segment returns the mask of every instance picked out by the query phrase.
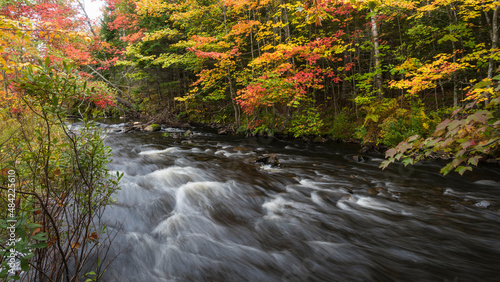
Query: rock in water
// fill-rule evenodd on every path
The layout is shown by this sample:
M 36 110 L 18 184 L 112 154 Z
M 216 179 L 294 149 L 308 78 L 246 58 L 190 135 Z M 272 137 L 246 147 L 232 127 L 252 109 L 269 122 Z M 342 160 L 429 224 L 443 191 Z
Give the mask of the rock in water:
M 228 130 L 224 128 L 218 130 L 218 135 L 228 135 Z
M 353 155 L 352 158 L 355 162 L 365 162 L 365 160 L 362 155 Z
M 270 154 L 257 158 L 255 161 L 255 163 L 261 163 L 266 165 L 270 165 L 274 167 L 275 167 L 279 166 L 279 162 L 277 158 L 274 154 Z
M 149 125 L 144 128 L 144 131 L 153 132 L 153 131 L 157 131 L 161 130 L 161 126 L 157 124 L 151 124 L 153 125 Z
M 194 136 L 194 134 L 191 130 L 187 130 L 186 132 L 185 130 L 184 136 L 190 138 Z

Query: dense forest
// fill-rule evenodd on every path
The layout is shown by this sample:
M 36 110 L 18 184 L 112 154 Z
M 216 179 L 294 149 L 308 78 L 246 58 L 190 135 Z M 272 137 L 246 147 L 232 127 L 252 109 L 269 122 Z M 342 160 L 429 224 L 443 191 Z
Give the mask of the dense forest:
M 63 1 L 4 1 L 2 5 L 2 30 L 3 100 L 8 102 L 11 112 L 20 111 L 16 97 L 21 91 L 11 89 L 10 80 L 24 67 L 46 57 L 56 64 L 64 62 L 77 66 L 80 79 L 85 80 L 92 91 L 67 105 L 76 114 L 83 105 L 94 114 L 115 115 L 133 114 L 154 117 L 155 122 L 187 122 L 223 125 L 236 133 L 330 138 L 347 141 L 358 140 L 367 146 L 395 146 L 413 136 L 410 147 L 403 146 L 402 155 L 411 155 L 410 148 L 421 150 L 426 148 L 444 155 L 457 155 L 465 161 L 472 155 L 478 155 L 468 164 L 476 164 L 480 155 L 493 153 L 498 141 L 497 119 L 498 3 L 494 1 L 309 1 L 302 2 L 270 1 L 124 1 L 106 1 L 101 24 L 94 23 L 85 15 L 84 3 Z
M 425 158 L 444 158 L 450 160 L 441 173 L 457 172 L 462 174 L 483 162 L 498 162 L 500 134 L 500 95 L 499 2 L 474 0 L 376 1 L 196 0 L 106 0 L 100 23 L 89 19 L 82 0 L 0 0 L 0 148 L 2 203 L 10 209 L 2 212 L 1 218 L 17 218 L 16 243 L 6 244 L 20 253 L 38 251 L 19 258 L 21 270 L 37 267 L 27 279 L 54 277 L 58 280 L 77 281 L 92 251 L 106 252 L 97 241 L 104 232 L 96 221 L 117 187 L 120 174 L 110 176 L 107 168 L 110 152 L 90 120 L 102 116 L 126 116 L 158 123 L 180 124 L 188 122 L 222 127 L 236 134 L 301 138 L 311 141 L 336 140 L 361 143 L 366 147 L 387 149 L 383 168 L 393 162 L 412 164 Z M 66 117 L 82 117 L 86 127 L 78 136 L 67 130 Z M 0 277 L 19 278 L 6 267 L 9 260 L 4 260 Z M 24 187 L 15 200 L 6 194 L 14 187 Z M 3 219 L 0 224 L 6 231 L 10 223 Z M 76 262 L 76 270 L 68 266 L 69 261 Z M 61 225 L 62 219 L 72 221 L 66 225 Z
M 385 145 L 393 147 L 413 136 L 417 136 L 388 154 L 398 159 L 417 150 L 449 157 L 456 154 L 458 160 L 447 169 L 459 168 L 461 173 L 478 163 L 481 154 L 493 153 L 498 143 L 497 111 L 498 3 L 493 1 L 261 1 L 108 1 L 99 37 L 106 47 L 99 56 L 102 76 L 108 81 L 121 86 L 118 95 L 138 112 L 156 115 L 166 120 L 185 120 L 198 123 L 225 124 L 238 133 L 313 137 L 318 136 L 348 141 L 359 140 L 367 146 Z M 419 158 L 414 156 L 405 160 L 410 164 Z

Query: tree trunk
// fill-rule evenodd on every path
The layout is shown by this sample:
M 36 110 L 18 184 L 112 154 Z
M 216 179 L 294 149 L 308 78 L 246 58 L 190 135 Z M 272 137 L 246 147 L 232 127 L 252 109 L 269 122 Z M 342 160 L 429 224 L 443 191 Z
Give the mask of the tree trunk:
M 289 41 L 290 39 L 291 34 L 290 31 L 290 26 L 289 21 L 287 8 L 285 7 L 283 8 L 282 9 L 282 17 L 284 21 L 285 37 L 284 43 L 285 41 L 285 43 Z M 286 5 L 286 0 L 282 0 L 281 3 L 282 5 Z
M 239 106 L 236 100 L 236 94 L 232 81 L 229 70 L 228 69 L 229 74 L 227 77 L 229 85 L 229 88 L 231 99 L 232 104 L 234 112 L 234 116 L 237 128 L 238 127 L 239 128 L 241 124 L 241 111 Z
M 500 7 L 496 6 L 493 13 L 492 22 L 492 31 L 491 38 L 492 42 L 491 49 L 491 57 L 489 58 L 488 73 L 488 77 L 490 80 L 493 76 L 493 74 L 494 62 L 492 56 L 493 56 L 495 51 L 493 50 L 497 48 L 498 36 L 498 12 L 499 8 Z
M 374 9 L 370 9 L 371 13 L 371 31 L 373 39 L 374 49 L 374 55 L 375 73 L 376 73 L 374 78 L 375 80 L 375 86 L 380 98 L 382 95 L 382 77 L 380 59 L 379 40 L 378 29 L 376 21 L 376 13 Z

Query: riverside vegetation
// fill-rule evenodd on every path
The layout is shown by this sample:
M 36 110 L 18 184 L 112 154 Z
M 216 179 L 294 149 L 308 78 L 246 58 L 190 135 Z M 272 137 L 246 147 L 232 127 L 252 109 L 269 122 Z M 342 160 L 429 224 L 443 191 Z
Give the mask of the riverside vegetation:
M 25 17 L 11 18 L 1 15 L 0 20 L 0 66 L 2 85 L 0 92 L 0 195 L 0 228 L 1 247 L 0 256 L 0 278 L 5 280 L 40 281 L 97 281 L 107 265 L 99 263 L 108 257 L 108 247 L 114 236 L 106 233 L 106 222 L 101 221 L 104 208 L 113 201 L 111 196 L 118 188 L 119 175 L 111 175 L 107 168 L 111 150 L 103 144 L 100 131 L 84 118 L 85 127 L 77 132 L 70 131 L 66 124 L 67 114 L 77 112 L 85 116 L 97 107 L 108 105 L 112 102 L 102 98 L 110 94 L 98 90 L 101 85 L 90 87 L 93 83 L 87 83 L 85 77 L 70 63 L 58 61 L 50 54 L 63 55 L 53 52 L 60 42 L 77 43 L 70 40 L 79 40 L 77 32 Z M 47 2 L 31 8 L 35 11 L 51 9 Z M 52 34 L 43 34 L 44 25 L 52 30 Z M 25 13 L 29 10 L 21 5 Z
M 119 93 L 137 111 L 162 118 L 166 121 L 181 120 L 198 123 L 227 125 L 233 132 L 274 136 L 280 134 L 296 137 L 327 137 L 344 140 L 358 140 L 366 146 L 386 146 L 396 148 L 389 151 L 387 164 L 396 160 L 409 164 L 426 157 L 455 157 L 441 172 L 446 173 L 455 170 L 462 174 L 482 160 L 495 158 L 498 154 L 498 62 L 498 1 L 490 1 L 218 1 L 124 1 L 107 1 L 100 35 L 107 48 L 100 57 L 103 77 L 122 87 Z
M 88 117 L 128 114 L 150 118 L 158 122 L 219 124 L 236 133 L 272 135 L 282 134 L 297 137 L 326 137 L 342 140 L 357 140 L 368 146 L 389 146 L 382 168 L 396 161 L 412 164 L 425 158 L 448 156 L 451 160 L 441 171 L 445 174 L 455 170 L 461 175 L 484 160 L 498 158 L 500 90 L 498 35 L 498 1 L 461 0 L 457 1 L 334 1 L 236 0 L 218 1 L 106 0 L 102 22 L 98 24 L 89 19 L 80 0 L 1 0 L 0 5 L 0 116 L 1 187 L 6 189 L 11 169 L 16 172 L 18 191 L 16 205 L 16 235 L 20 241 L 6 250 L 16 249 L 20 263 L 19 270 L 8 279 L 97 280 L 101 269 L 94 271 L 84 268 L 96 256 L 104 256 L 104 224 L 98 221 L 104 207 L 109 204 L 120 176 L 111 176 L 106 168 L 110 153 L 92 124 L 76 134 L 67 130 L 64 119 L 69 115 Z M 3 260 L 2 277 L 8 277 L 7 261 Z M 2 205 L 7 205 L 6 191 L 2 190 Z

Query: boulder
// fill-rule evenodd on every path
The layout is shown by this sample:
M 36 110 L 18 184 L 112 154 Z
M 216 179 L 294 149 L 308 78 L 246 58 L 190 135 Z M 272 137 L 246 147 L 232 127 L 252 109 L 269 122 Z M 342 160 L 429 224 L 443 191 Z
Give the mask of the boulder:
M 144 128 L 144 131 L 153 132 L 153 131 L 157 131 L 161 130 L 161 126 L 157 124 L 151 124 L 153 125 L 149 125 Z

